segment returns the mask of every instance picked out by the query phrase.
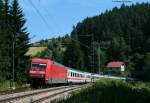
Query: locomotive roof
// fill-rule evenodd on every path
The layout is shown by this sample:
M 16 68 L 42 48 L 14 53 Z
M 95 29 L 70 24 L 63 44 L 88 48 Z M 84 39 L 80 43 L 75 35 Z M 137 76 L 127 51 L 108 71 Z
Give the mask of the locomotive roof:
M 47 59 L 44 59 L 36 58 L 31 60 L 33 61 L 31 62 L 37 62 L 46 63 L 51 60 Z
M 55 61 L 53 61 L 55 65 L 61 66 L 62 67 L 66 67 L 64 65 L 59 63 Z

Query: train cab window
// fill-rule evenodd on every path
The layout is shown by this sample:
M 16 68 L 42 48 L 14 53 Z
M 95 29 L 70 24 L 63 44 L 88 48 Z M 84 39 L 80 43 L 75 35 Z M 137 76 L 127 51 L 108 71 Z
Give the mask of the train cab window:
M 46 68 L 46 64 L 42 63 L 40 65 L 39 63 L 39 68 L 44 68 L 42 69 Z
M 46 68 L 46 64 L 44 63 L 32 63 L 32 68 L 44 68 L 42 69 Z
M 32 68 L 38 68 L 39 66 L 39 64 L 37 63 L 32 63 Z

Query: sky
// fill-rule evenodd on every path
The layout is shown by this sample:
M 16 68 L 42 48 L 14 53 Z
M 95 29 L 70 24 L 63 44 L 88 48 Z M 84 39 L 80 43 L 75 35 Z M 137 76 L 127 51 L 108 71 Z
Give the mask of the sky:
M 75 25 L 79 22 L 82 22 L 86 17 L 90 17 L 94 16 L 99 15 L 107 10 L 111 10 L 114 6 L 120 7 L 122 3 L 118 2 L 111 2 L 114 0 L 19 0 L 19 3 L 22 9 L 25 16 L 26 22 L 25 26 L 27 27 L 27 31 L 29 32 L 30 42 L 35 42 L 44 39 L 48 39 L 54 37 L 63 36 L 66 34 L 70 34 L 72 30 L 73 25 Z M 125 3 L 126 5 L 130 5 L 137 2 L 139 3 L 144 2 L 150 2 L 150 0 L 132 0 L 132 3 Z

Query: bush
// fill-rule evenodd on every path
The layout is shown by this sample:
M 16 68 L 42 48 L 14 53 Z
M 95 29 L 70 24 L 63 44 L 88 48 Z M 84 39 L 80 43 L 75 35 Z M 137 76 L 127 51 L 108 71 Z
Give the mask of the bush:
M 59 101 L 58 103 L 134 103 L 132 102 L 141 103 L 148 103 L 150 100 L 150 91 L 149 87 L 144 84 L 145 83 L 140 83 L 130 84 L 122 81 L 106 80 L 100 80 L 93 86 L 86 89 L 81 90 L 81 92 L 73 94 L 71 97 L 66 100 Z

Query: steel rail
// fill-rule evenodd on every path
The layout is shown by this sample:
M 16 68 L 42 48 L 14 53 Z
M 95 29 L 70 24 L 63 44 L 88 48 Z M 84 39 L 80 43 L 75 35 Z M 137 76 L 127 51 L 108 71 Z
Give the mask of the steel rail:
M 3 98 L 0 99 L 0 103 L 8 102 L 16 99 L 19 99 L 27 97 L 34 95 L 36 95 L 48 92 L 52 92 L 56 90 L 63 89 L 71 86 L 63 86 L 64 87 L 58 87 L 46 89 L 39 91 L 33 91 L 32 93 L 32 91 L 29 93 L 22 94 L 14 96 L 10 96 Z M 73 85 L 72 85 L 73 88 L 75 86 Z M 15 94 L 14 93 L 14 95 L 15 95 Z M 4 96 L 5 96 L 5 95 L 4 94 Z M 7 95 L 6 94 L 6 96 L 7 96 Z
M 77 90 L 83 87 L 79 86 L 77 87 L 73 87 L 69 88 L 66 90 L 61 91 L 57 93 L 51 94 L 47 96 L 43 97 L 33 101 L 30 102 L 33 103 L 41 103 L 41 102 L 51 98 L 54 98 L 56 96 L 61 95 L 67 92 L 71 92 L 75 90 Z

